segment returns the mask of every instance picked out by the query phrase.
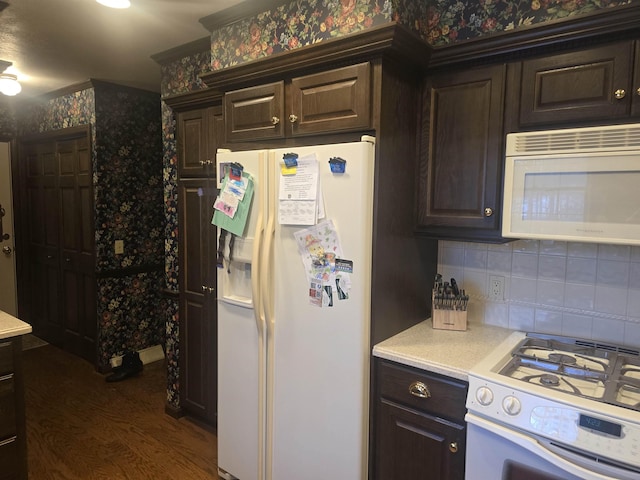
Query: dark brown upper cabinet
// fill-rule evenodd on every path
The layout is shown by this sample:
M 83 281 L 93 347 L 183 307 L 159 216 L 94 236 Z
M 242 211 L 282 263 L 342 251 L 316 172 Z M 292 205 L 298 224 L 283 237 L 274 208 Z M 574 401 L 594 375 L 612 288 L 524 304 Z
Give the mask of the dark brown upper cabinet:
M 182 111 L 177 114 L 178 125 L 177 129 L 178 135 L 177 147 L 179 152 L 177 156 L 179 176 L 182 178 L 209 177 L 215 169 L 215 161 L 216 151 L 219 145 L 219 140 L 216 136 L 216 132 L 221 130 L 223 122 L 222 114 L 219 106 L 196 108 L 192 110 Z
M 522 73 L 519 122 L 522 127 L 544 124 L 551 124 L 623 119 L 640 113 L 640 63 L 639 42 L 627 41 L 580 50 L 530 59 L 522 62 Z
M 498 64 L 478 68 L 438 74 L 428 77 L 423 92 L 423 138 L 418 179 L 417 220 L 418 232 L 435 238 L 492 241 L 500 240 L 502 175 L 504 133 L 503 124 L 506 65 Z
M 248 141 L 314 135 L 335 132 L 363 130 L 371 125 L 370 107 L 371 103 L 370 68 L 369 62 L 359 64 L 270 83 L 227 92 L 224 96 L 224 110 L 227 142 Z

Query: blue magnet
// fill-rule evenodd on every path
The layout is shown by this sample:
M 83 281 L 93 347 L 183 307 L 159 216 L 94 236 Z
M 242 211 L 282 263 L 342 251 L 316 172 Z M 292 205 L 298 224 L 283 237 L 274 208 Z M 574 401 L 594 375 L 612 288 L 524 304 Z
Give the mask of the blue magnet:
M 283 160 L 284 162 L 286 167 L 289 168 L 297 167 L 297 163 L 298 155 L 295 153 L 288 153 L 283 155 Z
M 330 168 L 332 173 L 344 173 L 346 168 L 346 160 L 343 159 L 339 157 L 333 157 L 329 159 Z

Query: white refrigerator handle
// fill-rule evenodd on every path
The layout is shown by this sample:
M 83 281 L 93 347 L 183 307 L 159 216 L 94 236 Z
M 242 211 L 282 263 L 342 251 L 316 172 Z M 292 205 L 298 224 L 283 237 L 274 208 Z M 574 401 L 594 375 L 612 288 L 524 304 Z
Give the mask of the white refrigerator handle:
M 260 278 L 262 274 L 260 266 L 261 250 L 263 239 L 264 228 L 263 223 L 263 214 L 261 210 L 258 215 L 256 229 L 254 235 L 252 254 L 253 263 L 252 267 L 253 271 L 251 276 L 252 294 L 253 306 L 257 329 L 260 337 L 265 334 L 265 324 L 264 311 L 262 307 L 262 292 L 260 286 Z

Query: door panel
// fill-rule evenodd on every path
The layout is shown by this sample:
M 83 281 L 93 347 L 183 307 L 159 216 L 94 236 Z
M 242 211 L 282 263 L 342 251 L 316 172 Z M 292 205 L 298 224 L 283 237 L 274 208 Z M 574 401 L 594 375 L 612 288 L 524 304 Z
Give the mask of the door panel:
M 9 143 L 0 143 L 0 226 L 0 248 L 2 252 L 0 256 L 0 309 L 12 315 L 17 316 L 16 268 L 14 234 L 13 211 L 11 163 L 10 147 Z

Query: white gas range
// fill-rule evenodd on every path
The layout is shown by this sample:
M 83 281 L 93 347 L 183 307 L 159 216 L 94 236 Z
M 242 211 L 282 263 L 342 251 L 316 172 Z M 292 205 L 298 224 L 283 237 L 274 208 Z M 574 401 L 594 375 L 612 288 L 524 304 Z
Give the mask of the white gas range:
M 571 480 L 640 479 L 640 356 L 637 350 L 573 338 L 519 333 L 513 334 L 469 372 L 468 413 L 466 419 L 468 424 L 466 480 L 509 479 L 555 479 Z

